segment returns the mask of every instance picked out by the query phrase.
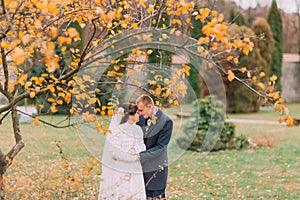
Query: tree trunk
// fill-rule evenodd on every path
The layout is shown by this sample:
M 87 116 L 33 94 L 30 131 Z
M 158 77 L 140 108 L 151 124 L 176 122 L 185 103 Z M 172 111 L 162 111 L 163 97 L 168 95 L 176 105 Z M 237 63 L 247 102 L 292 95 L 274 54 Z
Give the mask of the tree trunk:
M 8 165 L 8 161 L 6 160 L 6 156 L 3 154 L 1 150 L 0 151 L 0 200 L 1 200 L 5 199 L 4 188 L 4 184 L 5 176 L 4 176 Z
M 19 120 L 16 109 L 14 107 L 11 112 L 12 121 L 14 137 L 16 143 L 12 148 L 7 154 L 8 155 L 3 154 L 1 150 L 0 151 L 0 200 L 5 200 L 5 193 L 4 189 L 5 179 L 5 174 L 7 170 L 12 163 L 13 160 L 16 156 L 21 150 L 25 145 L 23 141 L 22 140 L 22 136 L 20 131 L 20 127 Z

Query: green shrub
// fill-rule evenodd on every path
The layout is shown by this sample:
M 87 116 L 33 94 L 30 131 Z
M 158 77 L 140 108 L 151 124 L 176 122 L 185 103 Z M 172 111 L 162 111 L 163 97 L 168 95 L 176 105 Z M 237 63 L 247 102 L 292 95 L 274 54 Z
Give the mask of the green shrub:
M 208 151 L 218 151 L 228 149 L 241 149 L 246 148 L 249 144 L 247 137 L 243 135 L 237 137 L 235 133 L 235 125 L 231 122 L 224 122 L 225 118 L 224 105 L 213 96 L 209 96 L 204 99 L 201 99 L 193 103 L 194 108 L 198 106 L 199 109 L 195 109 L 196 111 L 192 113 L 192 116 L 189 122 L 187 122 L 184 128 L 185 132 L 185 135 L 177 139 L 177 143 L 181 148 L 186 149 L 193 151 L 199 151 L 203 152 Z M 197 130 L 195 138 L 193 130 Z M 194 137 L 192 144 L 191 141 L 191 136 Z

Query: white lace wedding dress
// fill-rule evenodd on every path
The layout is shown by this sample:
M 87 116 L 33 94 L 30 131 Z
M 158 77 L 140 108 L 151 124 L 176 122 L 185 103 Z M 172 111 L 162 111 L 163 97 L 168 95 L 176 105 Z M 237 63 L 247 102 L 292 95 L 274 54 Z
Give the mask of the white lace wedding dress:
M 133 148 L 137 153 L 146 149 L 143 140 L 143 133 L 141 128 L 137 125 L 126 122 L 126 123 L 119 125 L 118 124 L 118 128 L 114 127 L 109 129 L 112 129 L 112 133 L 107 135 L 103 154 L 102 159 L 102 172 L 100 184 L 100 188 L 98 200 L 128 200 L 126 199 L 135 200 L 145 200 L 146 198 L 144 182 L 141 164 L 136 155 L 132 155 Z

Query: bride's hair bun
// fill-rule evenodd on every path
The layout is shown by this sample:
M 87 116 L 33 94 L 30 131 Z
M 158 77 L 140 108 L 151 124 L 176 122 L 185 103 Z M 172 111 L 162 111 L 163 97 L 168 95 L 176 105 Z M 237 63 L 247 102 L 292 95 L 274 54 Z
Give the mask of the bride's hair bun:
M 129 116 L 132 115 L 136 114 L 137 110 L 138 110 L 136 105 L 131 103 L 125 103 L 120 106 L 124 109 L 124 116 L 123 116 L 120 124 L 122 124 L 128 121 Z

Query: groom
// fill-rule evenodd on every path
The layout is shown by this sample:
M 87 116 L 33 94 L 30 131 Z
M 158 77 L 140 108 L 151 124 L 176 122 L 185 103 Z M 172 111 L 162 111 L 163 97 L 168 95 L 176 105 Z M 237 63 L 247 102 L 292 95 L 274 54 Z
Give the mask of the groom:
M 140 158 L 143 169 L 145 186 L 146 190 L 147 199 L 157 199 L 155 198 L 164 199 L 165 197 L 165 191 L 167 183 L 168 169 L 168 161 L 167 146 L 170 140 L 172 132 L 173 127 L 173 123 L 171 119 L 158 108 L 154 105 L 154 101 L 149 95 L 143 95 L 137 98 L 136 103 L 138 110 L 140 114 L 140 121 L 137 123 L 142 127 L 144 134 L 144 142 L 147 150 L 140 152 Z

